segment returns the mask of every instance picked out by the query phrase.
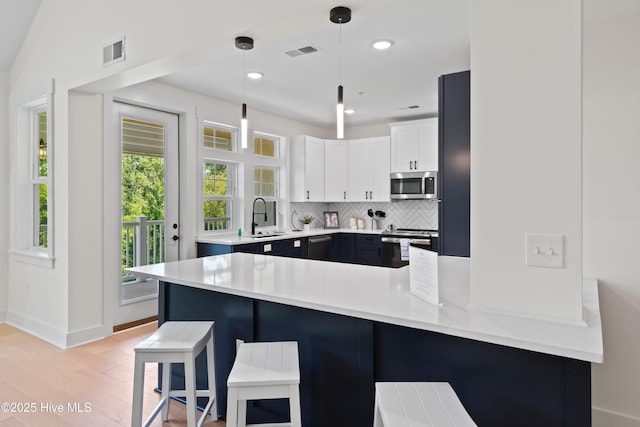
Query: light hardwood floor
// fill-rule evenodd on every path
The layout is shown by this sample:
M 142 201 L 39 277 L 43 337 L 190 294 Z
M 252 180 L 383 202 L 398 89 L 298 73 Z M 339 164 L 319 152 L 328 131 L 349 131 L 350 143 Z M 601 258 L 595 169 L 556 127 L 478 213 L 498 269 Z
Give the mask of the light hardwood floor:
M 133 346 L 154 332 L 157 327 L 156 322 L 119 332 L 106 339 L 67 350 L 62 350 L 48 343 L 6 324 L 0 324 L 0 422 L 0 426 L 64 427 L 69 426 L 85 427 L 90 426 L 130 426 L 134 357 Z M 144 418 L 148 416 L 159 400 L 159 395 L 152 390 L 157 381 L 156 364 L 148 364 L 145 377 Z M 163 424 L 158 416 L 152 426 L 186 426 L 185 409 L 181 403 L 172 402 L 168 421 Z M 222 427 L 226 424 L 222 421 L 214 422 L 207 418 L 205 427 Z

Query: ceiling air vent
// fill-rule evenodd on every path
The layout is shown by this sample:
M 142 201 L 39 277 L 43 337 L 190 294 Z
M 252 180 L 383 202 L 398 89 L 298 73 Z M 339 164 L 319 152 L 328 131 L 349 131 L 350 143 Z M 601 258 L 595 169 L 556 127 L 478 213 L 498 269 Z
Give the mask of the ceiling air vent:
M 308 54 L 314 53 L 319 51 L 319 49 L 313 46 L 309 45 L 300 48 L 284 52 L 287 55 L 291 57 L 295 57 Z
M 118 40 L 108 44 L 103 47 L 103 66 L 108 66 L 118 62 L 121 62 L 125 60 L 125 40 L 124 36 Z

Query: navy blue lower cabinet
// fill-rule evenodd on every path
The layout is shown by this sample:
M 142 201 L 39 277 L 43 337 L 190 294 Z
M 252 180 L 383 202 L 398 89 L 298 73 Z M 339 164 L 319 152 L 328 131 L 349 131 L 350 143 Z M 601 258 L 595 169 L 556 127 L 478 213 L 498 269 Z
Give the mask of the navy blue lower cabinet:
M 357 234 L 355 240 L 355 263 L 362 264 L 380 266 L 382 263 L 381 249 L 382 250 L 381 236 L 373 234 Z
M 254 320 L 256 341 L 298 341 L 301 381 L 300 387 L 301 397 L 302 425 L 306 427 L 337 426 L 373 426 L 373 404 L 374 399 L 373 376 L 373 325 L 370 321 L 313 310 L 262 301 L 255 301 Z M 286 400 L 275 401 L 263 400 L 250 405 L 248 411 L 248 423 L 283 422 L 288 419 L 288 404 Z
M 169 320 L 214 320 L 214 345 L 216 372 L 217 410 L 220 417 L 226 415 L 227 392 L 226 381 L 235 359 L 235 339 L 241 339 L 247 341 L 253 341 L 253 300 L 247 298 L 173 284 L 161 282 L 159 288 L 159 325 Z M 196 361 L 197 381 L 197 388 L 204 389 L 208 388 L 206 372 L 206 358 L 204 353 L 197 357 Z M 184 388 L 184 370 L 182 364 L 174 364 L 172 372 L 172 383 L 174 388 Z M 200 409 L 206 405 L 206 399 L 200 399 Z M 158 387 L 161 387 L 161 371 L 159 367 Z
M 216 255 L 227 254 L 235 252 L 252 253 L 256 253 L 257 249 L 258 249 L 255 243 L 249 243 L 237 245 L 224 244 L 212 243 L 203 243 L 197 242 L 197 257 L 203 257 Z
M 332 244 L 330 252 L 330 257 L 331 261 L 349 263 L 355 263 L 355 234 L 347 233 L 336 233 L 332 235 Z
M 390 324 L 172 284 L 161 283 L 159 298 L 159 321 L 176 320 L 214 320 L 218 408 L 218 412 L 223 419 L 226 414 L 226 381 L 235 357 L 235 340 L 258 341 L 275 341 L 294 340 L 299 342 L 302 420 L 305 427 L 371 427 L 373 420 L 375 381 L 445 381 L 451 384 L 468 412 L 479 426 L 583 427 L 591 425 L 591 365 L 587 362 Z M 288 418 L 288 405 L 284 400 L 263 400 L 248 405 L 249 423 L 282 421 Z M 198 385 L 206 385 L 206 373 L 203 357 L 198 362 Z M 173 372 L 175 384 L 183 384 L 182 367 Z
M 399 326 L 377 323 L 374 332 L 375 350 L 375 376 L 377 381 L 440 381 L 449 382 L 478 426 L 505 427 L 519 426 L 544 427 L 582 427 L 591 425 L 591 364 L 587 362 L 508 347 Z

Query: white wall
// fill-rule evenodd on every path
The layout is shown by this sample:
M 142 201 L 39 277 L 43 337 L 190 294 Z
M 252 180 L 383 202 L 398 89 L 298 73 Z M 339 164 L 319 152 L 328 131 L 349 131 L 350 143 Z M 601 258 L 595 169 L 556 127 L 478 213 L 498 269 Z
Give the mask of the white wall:
M 593 388 L 594 426 L 640 426 L 640 331 L 640 244 L 640 88 L 640 3 L 636 0 L 584 0 L 584 208 L 584 275 L 599 278 L 600 301 L 603 320 L 604 350 L 604 365 L 593 365 Z
M 90 216 L 97 215 L 103 193 L 93 193 L 90 197 L 92 206 L 83 206 L 82 187 L 102 188 L 104 177 L 86 164 L 87 157 L 98 156 L 104 145 L 92 131 L 90 140 L 83 142 L 81 134 L 87 130 L 78 120 L 94 125 L 104 123 L 97 104 L 78 95 L 69 96 L 69 91 L 80 87 L 84 91 L 109 91 L 157 77 L 181 68 L 238 52 L 232 42 L 234 34 L 229 20 L 220 20 L 211 26 L 210 16 L 239 14 L 245 5 L 238 3 L 191 0 L 187 2 L 163 2 L 161 8 L 156 1 L 142 0 L 134 2 L 123 0 L 90 3 L 80 0 L 68 0 L 64 2 L 44 2 L 10 71 L 10 105 L 15 105 L 43 82 L 55 78 L 54 114 L 55 258 L 55 269 L 45 269 L 9 260 L 10 322 L 62 347 L 95 337 L 106 330 L 108 310 L 103 306 L 101 326 L 96 324 L 100 312 L 95 294 L 103 286 L 106 273 L 100 251 L 108 246 L 87 239 L 101 229 L 106 220 L 98 218 L 96 223 Z M 255 3 L 252 17 L 247 17 L 247 26 L 260 35 L 264 43 L 283 37 L 296 26 L 296 22 L 285 22 L 278 10 L 263 3 Z M 127 37 L 127 61 L 103 69 L 101 62 L 101 46 L 123 35 Z M 303 5 L 291 3 L 292 12 L 307 16 L 318 16 L 318 25 L 325 25 L 326 4 Z M 282 123 L 285 119 L 264 115 L 263 123 Z M 190 125 L 194 126 L 194 104 L 190 104 Z M 173 105 L 163 103 L 155 105 L 171 109 L 178 109 Z M 8 199 L 19 197 L 14 190 Z M 299 125 L 297 129 L 313 129 Z M 120 12 L 126 9 L 129 13 L 124 15 Z
M 8 235 L 9 225 L 8 214 L 9 204 L 5 202 L 9 197 L 8 193 L 9 187 L 9 149 L 8 92 L 9 84 L 8 71 L 4 70 L 0 70 L 0 202 L 0 234 L 0 322 L 4 322 L 6 318 L 6 312 L 8 305 L 8 260 L 7 256 L 8 246 Z
M 537 1 L 488 0 L 471 4 L 471 304 L 478 307 L 577 321 L 582 318 L 581 159 L 581 0 L 543 0 Z M 528 232 L 565 235 L 564 269 L 525 267 L 525 236 Z

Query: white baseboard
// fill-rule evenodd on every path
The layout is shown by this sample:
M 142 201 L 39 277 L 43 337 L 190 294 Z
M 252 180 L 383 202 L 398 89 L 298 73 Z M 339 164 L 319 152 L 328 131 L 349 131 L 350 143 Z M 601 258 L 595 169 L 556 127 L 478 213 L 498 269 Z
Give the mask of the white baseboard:
M 631 415 L 619 413 L 596 407 L 592 407 L 592 427 L 640 427 L 640 419 Z
M 66 332 L 34 318 L 9 310 L 7 313 L 7 318 L 6 322 L 11 325 L 26 332 L 52 344 L 64 350 L 66 342 Z
M 6 323 L 48 342 L 60 348 L 65 349 L 101 339 L 112 334 L 112 328 L 107 328 L 103 326 L 98 326 L 75 332 L 69 333 L 33 318 L 19 313 L 8 311 L 6 314 Z
M 77 346 L 105 338 L 113 334 L 113 328 L 111 327 L 97 326 L 83 330 L 70 333 L 67 334 L 66 344 L 66 348 L 74 347 Z

